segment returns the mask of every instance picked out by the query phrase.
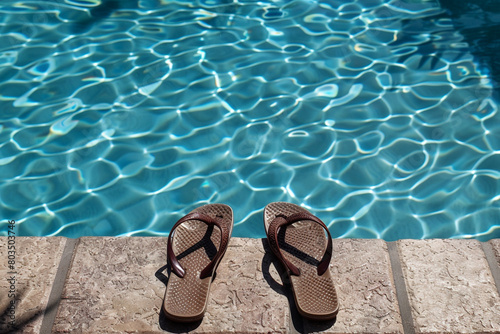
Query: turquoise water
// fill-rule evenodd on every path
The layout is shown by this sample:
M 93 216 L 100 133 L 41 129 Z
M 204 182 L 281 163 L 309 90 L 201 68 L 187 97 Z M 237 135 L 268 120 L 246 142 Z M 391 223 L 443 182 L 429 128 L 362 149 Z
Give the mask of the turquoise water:
M 216 202 L 229 204 L 235 212 L 234 236 L 263 237 L 262 209 L 270 201 L 288 201 L 304 206 L 327 223 L 334 237 L 379 238 L 394 240 L 402 238 L 477 238 L 481 240 L 500 237 L 500 122 L 493 72 L 473 54 L 470 43 L 454 25 L 450 12 L 435 1 L 393 1 L 371 0 L 347 1 L 102 1 L 97 0 L 3 1 L 0 5 L 0 216 L 3 225 L 15 218 L 19 235 L 41 236 L 166 235 L 177 219 L 199 205 Z

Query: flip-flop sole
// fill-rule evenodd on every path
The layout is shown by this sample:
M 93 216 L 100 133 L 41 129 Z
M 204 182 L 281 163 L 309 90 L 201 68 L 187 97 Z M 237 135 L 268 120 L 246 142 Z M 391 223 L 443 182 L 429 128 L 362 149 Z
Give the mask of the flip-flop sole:
M 178 226 L 174 234 L 172 247 L 180 264 L 185 270 L 185 276 L 181 278 L 171 272 L 168 279 L 163 306 L 164 315 L 169 319 L 180 322 L 192 322 L 202 319 L 207 307 L 212 277 L 200 278 L 200 273 L 211 261 L 220 247 L 221 231 L 216 227 L 197 220 L 190 220 Z M 230 237 L 233 224 L 233 212 L 229 206 L 222 204 L 210 204 L 194 209 L 192 213 L 198 212 L 213 217 L 219 217 L 227 227 Z
M 312 221 L 300 221 L 280 229 L 278 235 L 278 243 L 284 257 L 300 270 L 300 276 L 289 275 L 297 309 L 301 315 L 307 318 L 317 320 L 326 320 L 335 318 L 338 312 L 338 300 L 334 284 L 329 269 L 323 275 L 318 276 L 317 267 L 326 249 L 328 240 L 322 227 Z M 294 204 L 282 202 L 276 202 L 268 204 L 264 211 L 264 219 L 266 234 L 270 224 L 278 215 L 289 216 L 296 213 L 308 211 Z

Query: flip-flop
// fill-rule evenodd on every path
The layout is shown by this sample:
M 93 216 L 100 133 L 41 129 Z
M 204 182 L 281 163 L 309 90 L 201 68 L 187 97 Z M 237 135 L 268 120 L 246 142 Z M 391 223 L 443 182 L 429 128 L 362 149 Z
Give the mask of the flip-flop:
M 227 248 L 233 225 L 233 212 L 229 206 L 222 204 L 209 204 L 197 208 L 182 218 L 173 226 L 168 239 L 167 248 L 168 263 L 171 270 L 167 284 L 163 306 L 163 312 L 168 319 L 180 322 L 194 322 L 202 319 L 207 307 L 212 279 L 217 267 Z
M 296 306 L 298 311 L 303 317 L 315 320 L 329 320 L 335 318 L 339 309 L 337 296 L 334 284 L 329 270 L 329 266 L 332 254 L 332 239 L 327 227 L 321 220 L 303 208 L 294 204 L 283 202 L 275 202 L 267 205 L 264 211 L 264 223 L 269 245 L 273 252 L 285 267 L 290 279 Z

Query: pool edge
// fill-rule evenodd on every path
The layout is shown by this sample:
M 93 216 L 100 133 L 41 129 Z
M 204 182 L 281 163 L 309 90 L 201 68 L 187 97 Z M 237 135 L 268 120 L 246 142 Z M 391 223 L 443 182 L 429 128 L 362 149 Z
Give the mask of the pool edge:
M 156 333 L 187 331 L 209 333 L 221 333 L 229 330 L 241 333 L 291 333 L 314 332 L 337 333 L 489 333 L 500 332 L 500 321 L 494 317 L 500 306 L 498 274 L 500 270 L 500 238 L 487 241 L 445 239 L 384 241 L 365 239 L 334 239 L 334 256 L 330 269 L 335 280 L 341 308 L 336 322 L 331 324 L 317 324 L 300 319 L 294 312 L 289 289 L 281 285 L 280 268 L 269 253 L 265 239 L 232 238 L 228 252 L 222 261 L 212 287 L 210 304 L 204 319 L 197 327 L 173 327 L 164 320 L 160 312 L 165 280 L 166 238 L 154 237 L 83 237 L 78 239 L 26 237 L 18 237 L 16 241 L 28 251 L 34 251 L 43 240 L 46 254 L 54 247 L 52 256 L 31 257 L 27 254 L 19 254 L 18 286 L 44 290 L 42 295 L 49 295 L 48 299 L 39 298 L 37 307 L 43 310 L 41 325 L 30 325 L 30 321 L 23 322 L 23 333 L 65 333 L 73 330 L 116 333 L 126 328 L 130 331 Z M 36 268 L 51 267 L 50 283 L 39 285 L 32 283 L 37 274 Z M 24 297 L 33 299 L 28 303 L 37 304 L 34 291 L 28 291 Z M 16 312 L 17 319 L 24 319 L 26 311 L 19 307 Z M 451 301 L 464 301 L 453 306 L 442 299 L 444 295 Z M 7 237 L 0 237 L 0 244 L 7 245 Z M 6 247 L 2 247 L 0 254 L 6 259 Z M 446 310 L 440 309 L 438 302 L 447 306 Z M 65 241 L 63 250 L 60 241 Z M 459 323 L 452 319 L 463 319 Z

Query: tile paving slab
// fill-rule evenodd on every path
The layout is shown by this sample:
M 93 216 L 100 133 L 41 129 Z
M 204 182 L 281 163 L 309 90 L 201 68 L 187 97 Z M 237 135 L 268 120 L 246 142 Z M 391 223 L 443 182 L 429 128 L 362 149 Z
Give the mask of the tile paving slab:
M 416 333 L 500 333 L 500 299 L 487 262 L 479 242 L 475 240 L 446 240 L 399 240 L 398 245 L 403 271 L 407 287 L 415 330 Z
M 52 307 L 56 305 L 47 305 L 60 260 L 67 240 L 61 237 L 44 238 L 40 237 L 15 237 L 15 274 L 11 274 L 11 269 L 8 265 L 8 237 L 0 237 L 0 278 L 0 311 L 0 333 L 39 333 L 43 318 L 43 314 L 47 307 Z M 16 295 L 15 309 L 11 308 L 18 330 L 12 330 L 7 324 L 11 314 L 2 312 L 7 309 L 11 300 L 9 291 L 14 291 Z M 8 281 L 13 275 L 16 279 L 11 290 L 11 285 Z
M 180 325 L 167 321 L 160 312 L 166 280 L 166 238 L 81 238 L 76 250 L 54 326 L 54 333 L 76 333 L 80 332 L 105 333 L 135 332 L 148 333 L 184 332 L 201 333 L 286 333 L 319 331 L 329 333 L 402 333 L 401 323 L 385 241 L 377 240 L 334 240 L 334 256 L 330 268 L 336 283 L 341 307 L 336 322 L 325 322 L 320 324 L 304 321 L 297 315 L 290 290 L 282 268 L 271 253 L 265 240 L 232 238 L 228 250 L 219 267 L 211 290 L 209 306 L 202 321 L 192 325 Z
M 489 243 L 491 246 L 493 250 L 497 261 L 497 264 L 500 268 L 500 239 L 492 239 L 494 240 L 490 240 Z
M 489 252 L 488 247 L 491 251 L 492 256 L 493 254 L 493 259 L 490 259 L 490 267 L 492 271 L 493 277 L 494 277 L 499 295 L 500 295 L 500 239 L 493 239 L 489 241 L 488 240 L 487 245 L 488 245 L 484 251 Z
M 231 239 L 228 250 L 220 265 L 211 290 L 209 306 L 202 321 L 193 325 L 178 325 L 166 320 L 160 312 L 167 278 L 165 269 L 166 259 L 166 238 L 90 238 L 81 238 L 76 250 L 72 266 L 70 270 L 53 330 L 57 333 L 115 333 L 132 332 L 151 333 L 182 332 L 203 333 L 223 332 L 250 333 L 286 333 L 288 326 L 288 314 L 286 297 L 274 291 L 267 282 L 268 277 L 278 274 L 272 266 L 263 274 L 265 252 L 262 241 L 258 239 Z
M 380 240 L 335 239 L 333 243 L 333 255 L 330 270 L 335 281 L 340 307 L 335 324 L 328 328 L 311 321 L 304 321 L 304 332 L 311 333 L 315 332 L 328 333 L 403 333 L 402 326 L 387 246 L 385 242 Z
M 71 266 L 69 270 L 60 305 L 55 320 L 53 328 L 53 333 L 117 333 L 129 331 L 160 332 L 158 316 L 161 304 L 163 289 L 163 283 L 156 276 L 166 258 L 164 243 L 164 238 L 130 238 L 82 237 L 79 241 L 75 249 Z
M 166 238 L 139 237 L 127 238 L 86 237 L 78 239 L 53 328 L 52 333 L 314 333 L 403 333 L 386 242 L 379 240 L 338 239 L 333 241 L 334 252 L 330 268 L 339 296 L 340 310 L 336 321 L 320 323 L 309 322 L 298 316 L 287 280 L 282 267 L 270 252 L 265 239 L 232 238 L 227 252 L 219 267 L 212 288 L 208 309 L 202 322 L 191 325 L 180 325 L 169 322 L 160 312 L 168 274 L 166 268 Z M 474 240 L 399 240 L 396 245 L 399 251 L 416 333 L 500 333 L 500 298 L 480 243 Z M 19 300 L 16 310 L 16 322 L 24 325 L 17 333 L 40 333 L 44 310 L 53 306 L 47 304 L 63 251 L 68 239 L 57 237 L 16 238 L 17 289 L 19 294 Z M 4 278 L 0 283 L 0 311 L 10 303 L 3 292 L 9 290 L 9 283 Z M 0 275 L 7 278 L 7 247 L 0 247 Z M 488 242 L 500 267 L 500 238 Z M 7 245 L 7 237 L 0 237 L 0 245 Z M 0 326 L 0 333 L 8 331 Z

